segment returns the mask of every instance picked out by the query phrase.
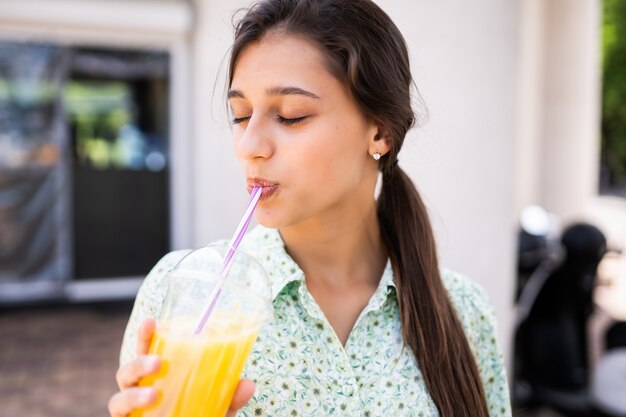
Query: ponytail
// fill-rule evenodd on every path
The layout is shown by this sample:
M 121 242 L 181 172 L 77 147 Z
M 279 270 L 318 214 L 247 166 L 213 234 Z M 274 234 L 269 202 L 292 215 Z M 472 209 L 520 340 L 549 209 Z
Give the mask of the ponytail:
M 442 417 L 488 417 L 488 410 L 477 366 L 457 314 L 447 294 L 440 276 L 435 242 L 427 211 L 412 181 L 396 163 L 391 163 L 383 173 L 383 183 L 377 206 L 377 210 L 382 238 L 388 250 L 397 289 L 404 341 L 411 349 L 421 370 L 428 390 Z

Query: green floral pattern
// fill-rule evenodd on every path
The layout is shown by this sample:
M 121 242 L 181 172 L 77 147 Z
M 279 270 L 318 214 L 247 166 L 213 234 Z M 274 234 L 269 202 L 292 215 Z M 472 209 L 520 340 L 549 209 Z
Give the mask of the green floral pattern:
M 409 348 L 403 347 L 397 297 L 391 265 L 387 264 L 378 288 L 359 317 L 344 348 L 304 283 L 305 275 L 284 249 L 284 244 L 277 230 L 258 226 L 245 237 L 242 248 L 257 258 L 264 266 L 270 279 L 274 301 L 274 319 L 262 329 L 250 355 L 243 376 L 257 382 L 256 394 L 237 416 L 318 417 L 323 415 L 376 417 L 384 415 L 428 417 L 439 415 L 428 393 L 419 368 Z M 483 290 L 476 284 L 460 274 L 443 269 L 442 279 L 461 320 L 479 368 L 488 403 L 491 417 L 510 416 L 511 412 L 506 375 L 496 337 L 496 325 L 493 310 Z M 120 360 L 124 364 L 134 357 L 134 348 L 138 326 L 146 316 L 158 317 L 165 293 L 164 276 L 188 251 L 176 251 L 165 256 L 147 276 L 140 290 L 124 336 Z

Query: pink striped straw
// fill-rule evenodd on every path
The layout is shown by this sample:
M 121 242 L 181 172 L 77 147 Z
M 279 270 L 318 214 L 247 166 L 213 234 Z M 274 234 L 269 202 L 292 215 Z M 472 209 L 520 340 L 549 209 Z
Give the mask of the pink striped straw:
M 234 256 L 241 241 L 250 223 L 254 211 L 262 194 L 262 187 L 256 187 L 253 188 L 249 202 L 242 218 L 229 245 L 229 249 L 224 259 L 221 267 L 219 271 L 219 278 L 208 298 L 208 304 L 202 317 L 195 328 L 194 334 L 199 334 L 204 327 L 214 309 L 231 266 Z

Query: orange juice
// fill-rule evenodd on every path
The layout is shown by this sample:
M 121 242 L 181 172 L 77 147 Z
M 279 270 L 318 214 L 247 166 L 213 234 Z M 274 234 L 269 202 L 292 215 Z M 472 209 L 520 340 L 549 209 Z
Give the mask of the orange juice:
M 238 383 L 247 357 L 255 341 L 258 331 L 258 326 L 249 326 L 250 320 L 246 321 L 244 317 L 233 321 L 231 316 L 226 326 L 215 325 L 216 321 L 211 322 L 201 334 L 193 335 L 193 320 L 175 319 L 168 323 L 160 324 L 153 338 L 150 353 L 161 356 L 162 366 L 158 374 L 144 378 L 139 386 L 153 386 L 159 391 L 158 400 L 153 406 L 131 413 L 131 417 L 224 417 L 228 409 Z

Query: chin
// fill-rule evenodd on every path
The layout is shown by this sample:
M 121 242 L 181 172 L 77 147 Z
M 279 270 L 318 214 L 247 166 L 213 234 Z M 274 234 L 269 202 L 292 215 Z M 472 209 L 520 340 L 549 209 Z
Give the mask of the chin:
M 267 228 L 278 229 L 292 226 L 301 223 L 302 220 L 293 212 L 283 209 L 270 208 L 259 205 L 255 211 L 255 219 L 257 223 Z
M 258 207 L 255 212 L 255 218 L 258 224 L 263 226 L 267 228 L 271 228 L 276 229 L 284 226 L 284 222 L 281 222 L 279 216 L 276 216 L 274 211 L 270 210 L 265 210 L 261 207 Z

